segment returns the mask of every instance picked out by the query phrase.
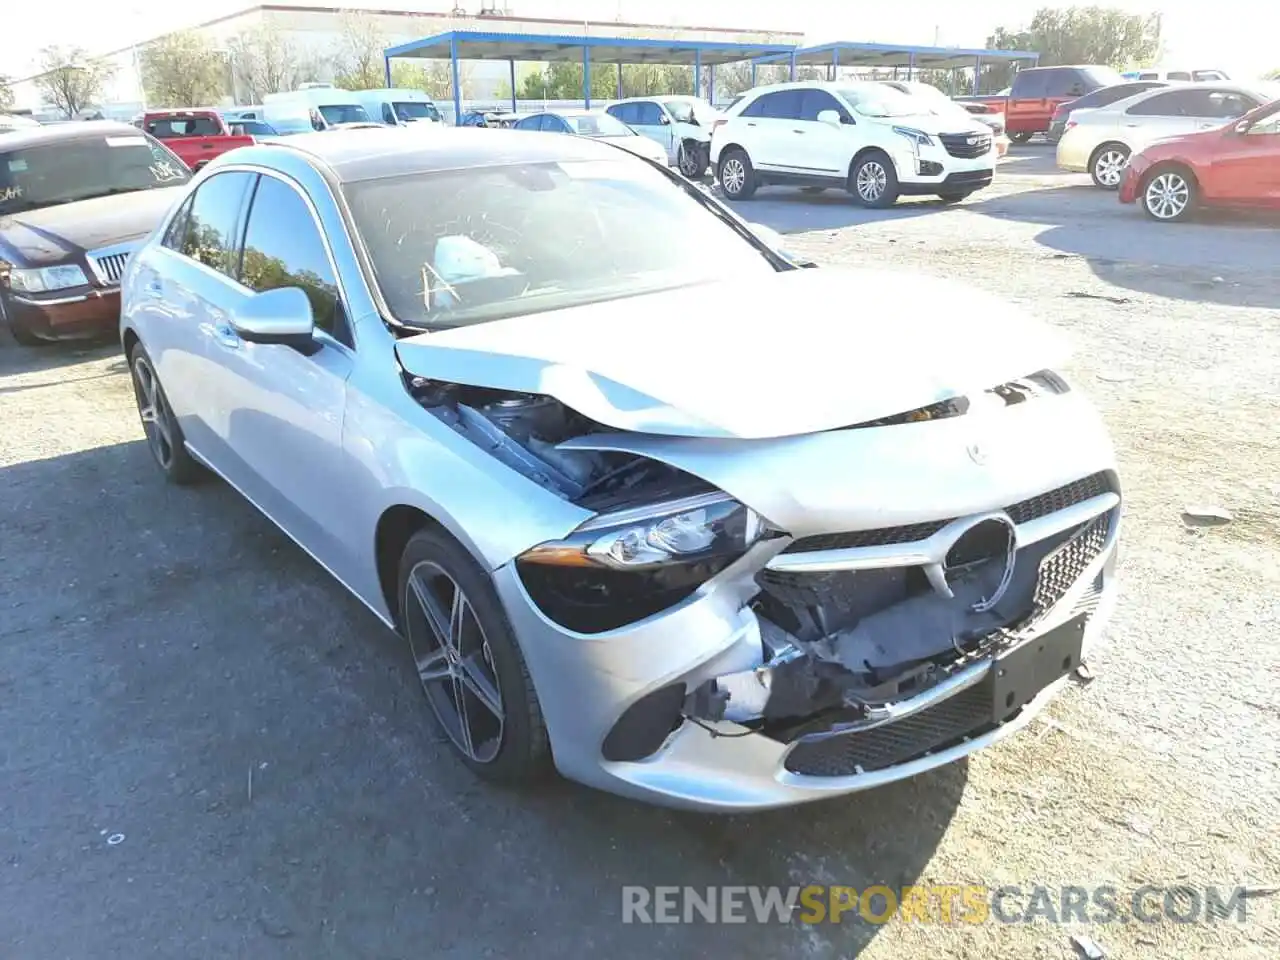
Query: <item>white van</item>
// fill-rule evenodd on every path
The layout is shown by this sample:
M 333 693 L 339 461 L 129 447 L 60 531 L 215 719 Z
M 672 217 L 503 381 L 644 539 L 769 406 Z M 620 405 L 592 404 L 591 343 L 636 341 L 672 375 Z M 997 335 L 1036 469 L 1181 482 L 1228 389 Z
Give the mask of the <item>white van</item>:
M 1128 72 L 1121 75 L 1127 80 L 1154 80 L 1170 82 L 1199 82 L 1222 81 L 1231 79 L 1224 71 L 1217 69 L 1179 69 L 1149 68 Z
M 442 123 L 442 116 L 434 102 L 424 91 L 399 88 L 383 88 L 352 92 L 373 121 L 389 125 L 401 126 L 419 122 Z
M 351 91 L 330 86 L 309 85 L 305 88 L 283 93 L 268 94 L 263 99 L 261 118 L 282 136 L 318 130 L 326 130 L 340 125 L 359 122 L 368 123 L 370 118 L 365 109 Z

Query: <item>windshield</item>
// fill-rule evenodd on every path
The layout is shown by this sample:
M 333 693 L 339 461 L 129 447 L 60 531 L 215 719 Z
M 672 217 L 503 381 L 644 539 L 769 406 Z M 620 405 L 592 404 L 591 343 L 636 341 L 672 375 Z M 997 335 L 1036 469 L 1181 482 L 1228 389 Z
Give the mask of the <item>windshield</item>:
M 692 121 L 702 125 L 707 125 L 714 119 L 716 111 L 708 102 L 694 98 L 687 99 L 674 99 L 665 101 L 666 107 L 677 122 L 687 123 Z
M 317 108 L 327 124 L 332 126 L 338 124 L 360 122 L 370 122 L 370 118 L 362 106 L 354 104 L 324 104 Z
M 103 196 L 177 185 L 188 181 L 190 174 L 185 164 L 161 144 L 139 132 L 42 143 L 9 150 L 0 150 L 0 216 Z
M 232 121 L 232 130 L 234 134 L 238 128 L 244 134 L 256 136 L 271 136 L 276 135 L 276 131 L 268 124 L 262 121 L 248 120 Z
M 631 158 L 602 160 L 505 164 L 350 183 L 343 188 L 371 259 L 377 282 L 396 321 L 427 329 L 447 328 L 683 287 L 712 280 L 744 280 L 774 271 L 773 262 L 667 175 Z
M 438 121 L 442 118 L 434 104 L 425 102 L 412 101 L 408 102 L 394 102 L 393 107 L 397 119 L 403 122 L 422 120 Z
M 1110 67 L 1100 66 L 1088 66 L 1080 68 L 1080 71 L 1090 83 L 1096 87 L 1104 87 L 1123 82 L 1124 78 L 1120 73 Z
M 839 93 L 854 110 L 865 116 L 877 118 L 919 115 L 922 111 L 922 106 L 918 100 L 891 87 L 881 84 L 867 84 L 860 86 L 849 86 L 840 88 Z
M 638 135 L 628 126 L 607 113 L 586 115 L 567 116 L 563 118 L 578 135 L 590 137 L 609 137 L 632 136 Z

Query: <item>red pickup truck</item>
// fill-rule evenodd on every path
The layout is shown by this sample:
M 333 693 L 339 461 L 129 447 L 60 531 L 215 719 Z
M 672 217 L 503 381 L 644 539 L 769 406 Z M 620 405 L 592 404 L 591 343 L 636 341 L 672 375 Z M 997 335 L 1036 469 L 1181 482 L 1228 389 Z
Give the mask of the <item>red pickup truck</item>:
M 1059 105 L 1081 97 L 1103 87 L 1122 82 L 1122 76 L 1112 68 L 1104 66 L 1077 65 L 1029 68 L 1017 71 L 1007 96 L 956 97 L 963 104 L 986 104 L 1004 114 L 1007 133 L 1011 140 L 1020 143 L 1028 141 L 1034 134 L 1048 131 L 1055 110 Z
M 160 110 L 146 112 L 136 123 L 147 133 L 161 141 L 194 171 L 198 171 L 213 158 L 238 147 L 252 145 L 256 142 L 253 136 L 233 134 L 219 114 L 212 110 Z

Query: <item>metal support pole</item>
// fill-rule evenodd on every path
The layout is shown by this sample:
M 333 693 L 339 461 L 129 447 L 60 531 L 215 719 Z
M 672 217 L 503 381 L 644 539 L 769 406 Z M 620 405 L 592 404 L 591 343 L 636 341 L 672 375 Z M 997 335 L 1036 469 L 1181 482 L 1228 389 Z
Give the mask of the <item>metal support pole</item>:
M 517 111 L 516 73 L 516 68 L 514 58 L 509 58 L 509 71 L 511 91 L 511 111 L 514 115 Z
M 972 93 L 977 96 L 980 91 L 980 78 L 982 66 L 982 58 L 978 56 L 975 60 L 975 70 L 972 87 Z
M 754 88 L 757 84 L 757 65 L 754 60 L 751 64 L 751 86 Z
M 389 56 L 384 58 L 384 75 L 386 87 L 391 89 L 392 85 L 392 70 Z
M 458 60 L 458 49 L 456 37 L 450 37 L 450 46 L 451 76 L 453 97 L 455 110 L 455 126 L 459 125 L 462 118 L 462 101 L 460 85 L 460 74 Z
M 701 81 L 701 53 L 700 49 L 695 49 L 694 54 L 693 94 L 695 97 L 700 96 L 701 90 L 700 79 Z
M 623 82 L 623 66 L 620 61 L 617 65 L 617 99 L 623 99 L 625 95 L 623 91 L 624 87 Z
M 833 82 L 839 79 L 838 75 L 839 63 L 839 47 L 834 47 L 832 53 L 832 64 L 831 79 Z
M 715 101 L 716 67 L 713 63 L 709 68 L 708 102 L 714 105 Z
M 908 73 L 907 77 L 908 81 L 914 80 L 914 71 L 915 57 L 914 52 L 909 54 Z
M 794 50 L 790 53 L 789 60 L 789 81 L 795 81 L 796 77 L 796 55 Z
M 583 93 L 584 105 L 586 109 L 590 109 L 591 103 L 590 99 L 591 73 L 590 46 L 583 45 L 583 67 L 584 71 L 583 88 Z

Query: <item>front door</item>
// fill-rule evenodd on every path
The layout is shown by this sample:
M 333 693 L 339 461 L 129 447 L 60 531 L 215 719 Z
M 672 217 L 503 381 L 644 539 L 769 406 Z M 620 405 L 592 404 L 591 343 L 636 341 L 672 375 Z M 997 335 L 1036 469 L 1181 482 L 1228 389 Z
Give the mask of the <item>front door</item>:
M 1255 118 L 1246 133 L 1226 132 L 1222 137 L 1215 155 L 1209 164 L 1204 189 L 1207 195 L 1233 203 L 1255 203 L 1272 208 L 1280 208 L 1280 102 L 1266 115 Z
M 317 329 L 315 349 L 307 353 L 285 345 L 248 343 L 236 335 L 229 321 L 210 328 L 209 346 L 223 372 L 217 404 L 222 439 L 247 478 L 241 490 L 335 573 L 347 564 L 338 533 L 345 484 L 342 430 L 347 383 L 354 357 L 337 281 L 319 225 L 297 186 L 263 173 L 250 202 L 239 274 L 241 303 L 262 291 L 282 287 L 301 287 L 309 296 Z
M 677 146 L 674 133 L 674 125 L 662 105 L 653 101 L 638 101 L 633 104 L 635 108 L 635 122 L 630 125 L 639 133 L 658 143 L 666 150 L 669 164 L 675 162 Z

